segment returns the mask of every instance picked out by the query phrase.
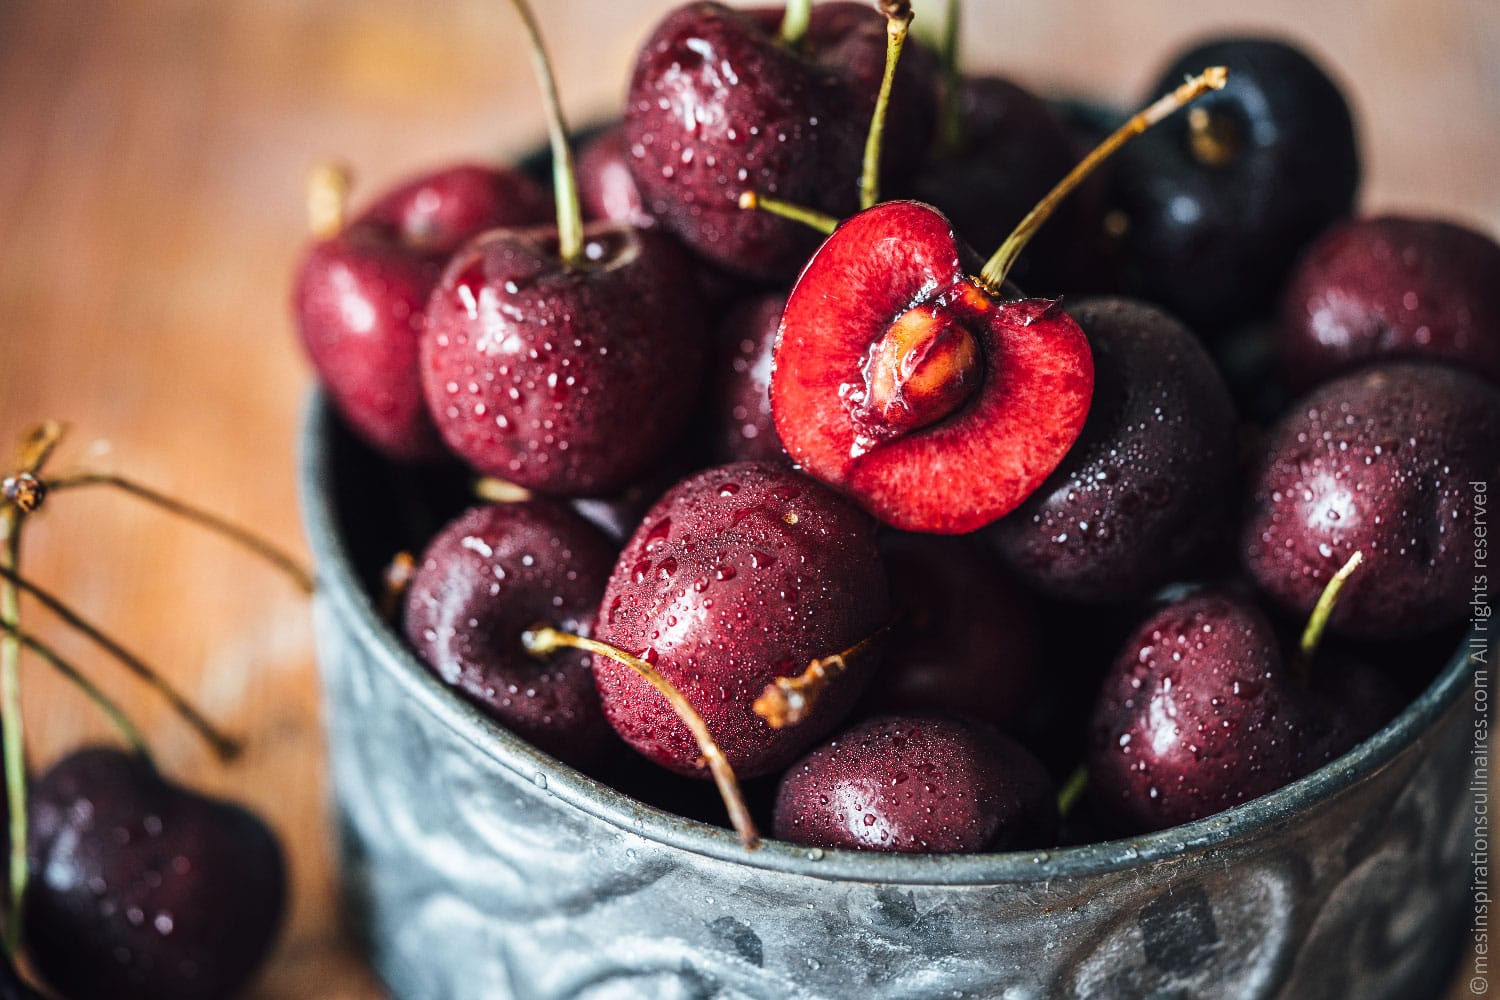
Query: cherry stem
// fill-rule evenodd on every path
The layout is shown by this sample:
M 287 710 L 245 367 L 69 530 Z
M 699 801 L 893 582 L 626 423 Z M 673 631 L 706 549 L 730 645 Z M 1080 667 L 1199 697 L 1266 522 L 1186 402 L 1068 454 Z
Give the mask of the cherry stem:
M 992 295 L 997 295 L 1015 261 L 1034 235 L 1067 196 L 1102 163 L 1127 142 L 1210 90 L 1221 90 L 1227 81 L 1228 71 L 1224 66 L 1208 68 L 1134 116 L 1102 142 L 1071 170 L 1027 215 L 986 263 L 978 279 L 978 284 Z
M 647 681 L 665 698 L 696 740 L 702 755 L 700 766 L 706 765 L 711 772 L 728 812 L 732 823 L 746 849 L 753 850 L 759 845 L 759 835 L 732 768 L 715 741 L 702 717 L 682 693 L 647 661 L 617 649 L 605 643 L 545 626 L 523 632 L 522 642 L 533 656 L 543 657 L 562 647 L 569 647 L 609 658 L 633 670 Z
M 396 554 L 383 572 L 380 613 L 387 622 L 396 622 L 400 611 L 401 602 L 409 588 L 415 574 L 416 560 L 410 551 L 401 551 Z
M 812 0 L 788 0 L 779 32 L 779 41 L 788 48 L 799 46 L 805 38 L 809 28 L 812 8 Z
M 481 500 L 491 503 L 516 503 L 530 501 L 534 496 L 529 489 L 497 477 L 483 476 L 475 480 L 473 488 L 474 495 Z
M 870 125 L 864 150 L 860 192 L 860 207 L 865 210 L 875 205 L 879 199 L 880 168 L 889 103 L 900 58 L 914 16 L 909 0 L 881 0 L 881 9 L 887 20 L 887 48 L 883 75 Z
M 8 566 L 0 566 L 0 578 L 11 586 L 29 594 L 68 625 L 86 637 L 160 694 L 189 725 L 196 730 L 222 760 L 231 760 L 242 749 L 237 741 L 223 733 L 166 680 L 162 674 L 74 611 L 60 599 L 41 587 L 25 579 Z M 7 621 L 7 625 L 19 626 Z
M 746 191 L 741 194 L 738 201 L 738 207 L 743 210 L 758 210 L 803 224 L 818 231 L 824 235 L 831 235 L 838 227 L 840 220 L 835 217 L 804 206 L 761 195 L 752 191 Z
M 1088 787 L 1089 778 L 1087 766 L 1080 764 L 1070 775 L 1057 794 L 1057 805 L 1059 816 L 1066 818 L 1081 800 Z
M 0 623 L 0 629 L 46 661 L 65 678 L 79 688 L 109 719 L 135 752 L 150 762 L 151 758 L 149 747 L 144 737 L 122 708 L 80 670 L 70 663 L 51 647 L 22 630 Z
M 176 499 L 138 482 L 114 473 L 85 472 L 45 481 L 45 485 L 50 493 L 87 486 L 106 486 L 115 488 L 161 508 L 169 513 L 185 519 L 222 536 L 270 564 L 288 577 L 303 593 L 312 594 L 316 586 L 312 573 L 290 555 L 269 541 L 206 510 Z
M 349 195 L 352 185 L 352 173 L 348 165 L 340 161 L 328 161 L 315 165 L 308 174 L 306 194 L 309 230 L 316 239 L 331 238 L 341 231 L 345 223 Z
M 847 649 L 829 656 L 813 659 L 799 675 L 779 677 L 767 685 L 753 703 L 752 708 L 774 730 L 798 724 L 806 718 L 830 682 L 847 670 L 851 662 L 858 660 L 893 624 L 889 624 Z
M 553 183 L 556 206 L 560 257 L 566 266 L 573 267 L 582 263 L 584 254 L 583 218 L 572 150 L 569 141 L 569 135 L 550 59 L 532 10 L 526 0 L 511 0 L 528 36 L 534 71 L 541 91 L 546 112 L 552 158 Z
M 9 817 L 9 916 L 4 931 L 3 943 L 6 955 L 15 955 L 21 944 L 22 906 L 29 878 L 27 778 L 19 664 L 22 642 L 13 632 L 20 629 L 20 605 L 18 587 L 7 580 L 0 588 L 0 620 L 7 632 L 0 640 L 0 722 L 3 726 L 3 759 Z M 18 470 L 15 478 L 36 477 L 66 433 L 59 422 L 49 421 L 34 426 L 23 438 L 18 451 Z M 29 511 L 20 503 L 0 504 L 0 569 L 14 574 L 20 562 L 22 525 Z
M 1313 660 L 1320 645 L 1324 632 L 1344 586 L 1363 561 L 1362 551 L 1355 551 L 1338 571 L 1329 580 L 1313 608 L 1299 643 L 1300 671 L 1304 681 L 1309 677 Z
M 962 112 L 962 81 L 959 55 L 962 0 L 949 0 L 946 10 L 946 18 L 940 45 L 940 57 L 943 91 L 938 132 L 941 149 L 953 153 L 962 148 L 965 140 L 965 124 Z

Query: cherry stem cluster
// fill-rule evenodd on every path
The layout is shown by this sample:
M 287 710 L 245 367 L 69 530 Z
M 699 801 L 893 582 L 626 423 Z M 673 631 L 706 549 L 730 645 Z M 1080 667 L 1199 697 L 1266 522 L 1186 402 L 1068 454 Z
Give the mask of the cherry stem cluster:
M 633 670 L 650 684 L 664 697 L 693 736 L 701 752 L 700 766 L 708 767 L 724 802 L 733 826 L 747 851 L 759 846 L 759 835 L 732 768 L 712 736 L 703 718 L 682 693 L 653 666 L 643 659 L 620 650 L 605 643 L 547 626 L 540 626 L 522 633 L 523 644 L 533 656 L 544 657 L 561 648 L 574 648 L 609 658 Z
M 1134 116 L 1102 142 L 1081 161 L 1028 213 L 986 263 L 976 283 L 992 295 L 998 294 L 1017 258 L 1035 234 L 1067 196 L 1073 192 L 1096 168 L 1130 140 L 1209 91 L 1222 89 L 1227 81 L 1228 70 L 1222 66 L 1208 68 Z
M 1322 640 L 1323 635 L 1343 589 L 1350 578 L 1362 563 L 1364 558 L 1362 551 L 1355 551 L 1343 565 L 1329 580 L 1314 606 L 1300 639 L 1298 653 L 1299 675 L 1305 683 L 1310 676 L 1312 664 Z
M 546 114 L 552 157 L 553 185 L 556 205 L 559 254 L 565 266 L 577 266 L 583 261 L 584 251 L 583 218 L 572 149 L 555 77 L 549 57 L 533 12 L 526 0 L 510 0 L 528 36 L 531 57 L 536 78 L 541 90 Z
M 902 51 L 914 16 L 909 0 L 882 0 L 881 7 L 887 19 L 887 47 L 883 75 L 865 144 L 860 189 L 860 209 L 869 209 L 879 201 L 879 179 L 885 129 L 891 95 Z

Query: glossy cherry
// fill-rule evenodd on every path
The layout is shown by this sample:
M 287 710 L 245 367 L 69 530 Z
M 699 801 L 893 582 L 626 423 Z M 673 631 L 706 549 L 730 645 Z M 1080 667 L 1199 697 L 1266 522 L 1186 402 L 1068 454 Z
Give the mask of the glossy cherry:
M 755 699 L 774 678 L 800 673 L 812 660 L 850 649 L 888 624 L 890 613 L 885 573 L 875 541 L 875 524 L 850 504 L 813 481 L 780 465 L 746 462 L 713 468 L 691 476 L 669 491 L 646 516 L 618 560 L 600 606 L 596 637 L 653 665 L 698 711 L 732 767 L 743 779 L 777 770 L 839 723 L 852 706 L 879 657 L 874 653 L 851 659 L 850 668 L 827 687 L 806 721 L 775 731 L 751 709 Z M 699 747 L 667 702 L 634 672 L 605 657 L 595 657 L 594 670 L 607 717 L 627 743 L 655 762 L 684 774 L 698 774 Z
M 551 501 L 539 501 L 475 506 L 455 519 L 427 547 L 406 595 L 405 632 L 421 658 L 436 675 L 506 727 L 542 749 L 571 763 L 591 763 L 613 739 L 599 703 L 588 654 L 561 650 L 543 662 L 530 655 L 521 643 L 522 633 L 540 622 L 589 635 L 603 588 L 613 566 L 615 546 L 583 518 Z
M 30 959 L 45 981 L 64 996 L 132 1000 L 219 1000 L 244 988 L 270 950 L 285 907 L 286 873 L 278 840 L 260 819 L 236 805 L 202 796 L 165 780 L 145 759 L 115 750 L 96 748 L 73 753 L 43 774 L 32 792 L 30 824 L 32 881 L 23 913 Z
M 533 225 L 547 221 L 549 204 L 544 190 L 516 171 L 463 164 L 415 178 L 384 194 L 353 220 L 311 246 L 298 271 L 292 306 L 303 344 L 331 401 L 358 436 L 391 458 L 404 461 L 434 459 L 444 452 L 427 411 L 417 361 L 425 303 L 449 256 L 463 241 L 493 226 Z
M 749 460 L 786 461 L 786 454 L 777 433 L 769 396 L 774 347 L 787 297 L 784 293 L 769 292 L 737 303 L 729 312 L 719 330 L 712 410 L 715 454 L 723 461 Z
M 1245 564 L 1260 587 L 1293 613 L 1307 615 L 1333 573 L 1358 549 L 1367 564 L 1348 584 L 1332 617 L 1331 629 L 1350 636 L 1394 638 L 1435 630 L 1467 616 L 1473 582 L 1472 481 L 1494 481 L 1500 464 L 1500 392 L 1473 375 L 1436 365 L 1397 363 L 1375 367 L 1329 382 L 1295 405 L 1270 434 L 1253 486 L 1241 543 Z
M 640 228 L 651 228 L 657 220 L 644 208 L 644 202 L 629 165 L 622 125 L 616 124 L 608 127 L 581 146 L 577 155 L 577 169 L 580 199 L 583 210 L 589 219 L 624 223 Z
M 905 853 L 959 853 L 1051 846 L 1058 828 L 1055 790 L 1045 768 L 1027 750 L 990 727 L 951 716 L 918 713 L 877 717 L 845 731 L 790 768 L 781 783 L 776 802 L 774 824 L 777 839 L 818 847 Z
M 1500 243 L 1472 229 L 1435 219 L 1383 216 L 1339 223 L 1310 246 L 1291 277 L 1283 301 L 1276 345 L 1284 376 L 1301 388 L 1376 360 L 1401 358 L 1448 361 L 1500 383 Z
M 630 82 L 624 124 L 630 163 L 648 210 L 697 253 L 727 269 L 753 278 L 790 280 L 817 244 L 816 234 L 792 221 L 738 208 L 741 193 L 754 191 L 843 216 L 854 212 L 865 139 L 885 65 L 886 19 L 869 4 L 832 2 L 812 6 L 810 19 L 798 39 L 782 40 L 783 10 L 770 8 L 739 10 L 716 3 L 690 3 L 673 10 L 653 31 L 641 50 Z M 894 182 L 913 172 L 927 143 L 935 99 L 931 56 L 914 45 L 900 64 L 889 114 L 884 174 Z
M 988 533 L 1016 575 L 1052 596 L 1078 602 L 1134 602 L 1172 579 L 1189 578 L 1210 567 L 1216 553 L 1230 543 L 1238 453 L 1235 409 L 1212 361 L 1191 331 L 1156 307 L 1126 299 L 1100 297 L 1068 305 L 1088 338 L 1094 361 L 1094 392 L 1084 430 L 1054 473 L 1011 514 L 994 524 Z

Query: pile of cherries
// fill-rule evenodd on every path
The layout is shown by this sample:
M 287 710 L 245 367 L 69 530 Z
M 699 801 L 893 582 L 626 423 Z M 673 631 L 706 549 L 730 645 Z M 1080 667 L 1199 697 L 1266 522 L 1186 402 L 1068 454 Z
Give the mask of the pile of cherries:
M 335 211 L 299 271 L 295 317 L 329 400 L 360 439 L 398 464 L 463 463 L 495 498 L 458 513 L 419 556 L 400 617 L 408 641 L 436 676 L 535 746 L 644 798 L 694 813 L 694 793 L 659 770 L 717 779 L 748 842 L 758 814 L 782 840 L 824 847 L 913 853 L 1039 848 L 1158 829 L 1204 817 L 1279 788 L 1340 755 L 1387 723 L 1451 653 L 1470 602 L 1469 485 L 1500 473 L 1500 245 L 1462 226 L 1423 218 L 1353 216 L 1360 172 L 1354 124 L 1341 90 L 1309 56 L 1284 42 L 1243 36 L 1205 42 L 1173 61 L 1137 116 L 1070 175 L 1072 164 L 1107 131 L 1097 115 L 1047 102 L 1005 78 L 961 76 L 952 57 L 906 39 L 908 5 L 794 2 L 784 11 L 695 2 L 668 12 L 640 49 L 620 122 L 595 135 L 574 160 L 528 11 L 552 119 L 556 219 L 540 183 L 511 166 L 448 166 L 395 188 L 346 221 Z M 966 241 L 1004 244 L 985 264 Z M 621 740 L 645 760 L 620 764 Z

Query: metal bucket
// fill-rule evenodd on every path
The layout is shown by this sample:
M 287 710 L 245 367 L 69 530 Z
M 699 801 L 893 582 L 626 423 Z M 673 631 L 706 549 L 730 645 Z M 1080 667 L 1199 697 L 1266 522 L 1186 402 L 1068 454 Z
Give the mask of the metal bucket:
M 1394 722 L 1346 756 L 1288 787 L 1203 821 L 1134 839 L 1046 852 L 951 856 L 906 856 L 811 850 L 773 841 L 748 854 L 728 831 L 647 806 L 552 759 L 492 722 L 433 678 L 377 614 L 367 587 L 399 543 L 387 512 L 401 503 L 399 488 L 316 401 L 306 422 L 301 471 L 304 514 L 321 584 L 315 607 L 333 785 L 339 806 L 347 912 L 381 977 L 402 1000 L 810 998 L 1093 998 L 1409 1000 L 1441 993 L 1464 939 L 1474 803 L 1470 789 L 1474 710 L 1470 665 L 1462 651 Z

